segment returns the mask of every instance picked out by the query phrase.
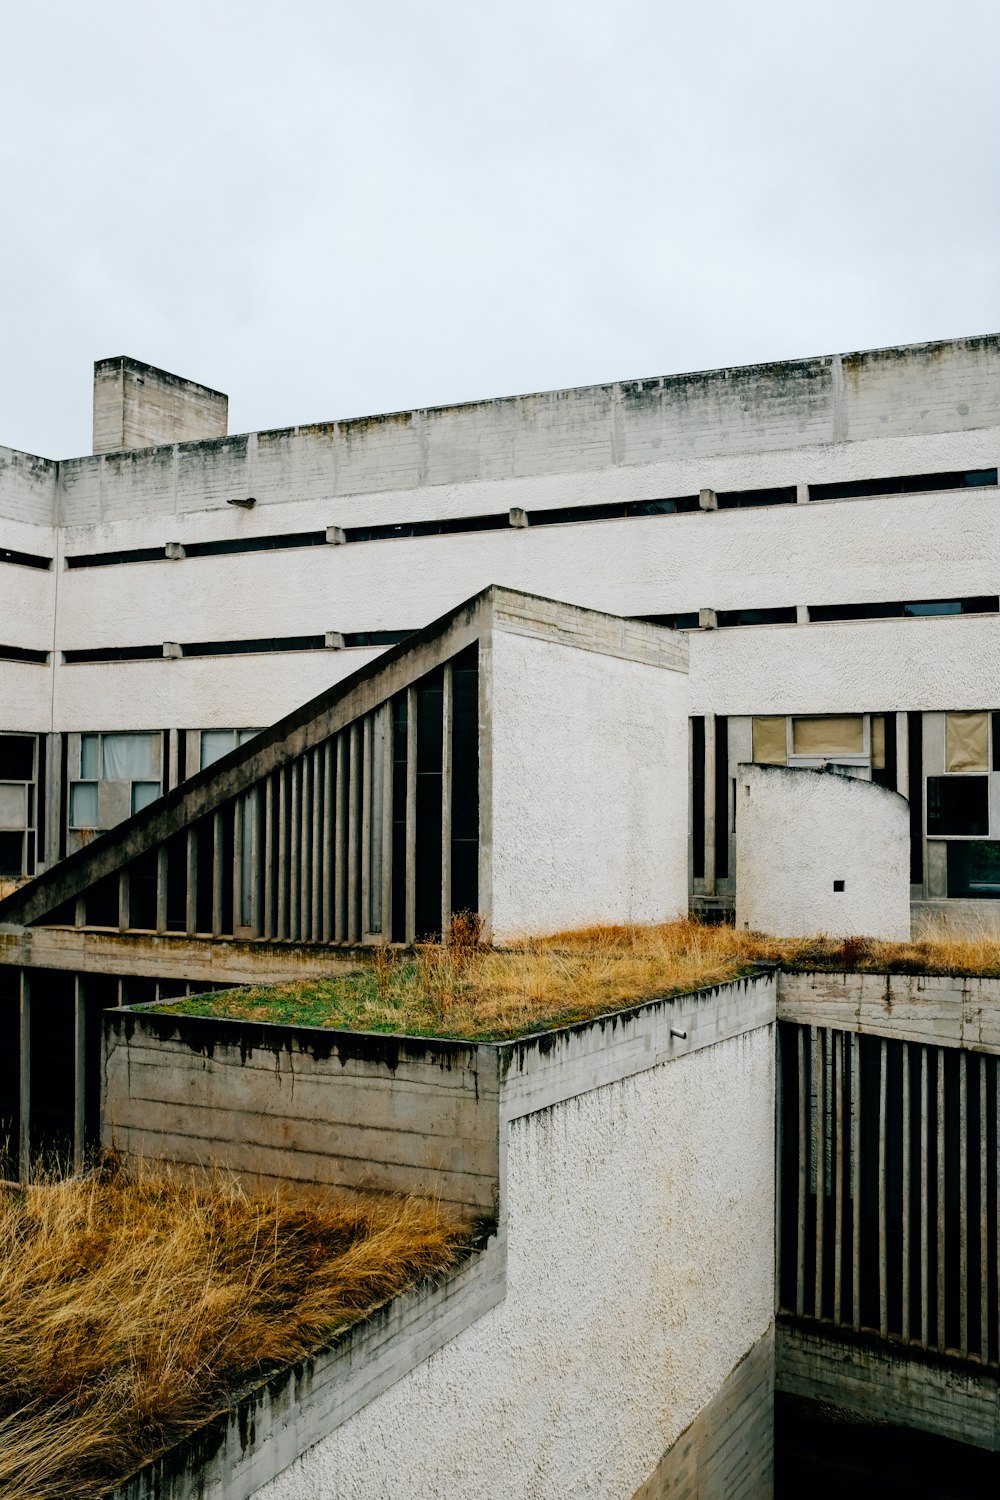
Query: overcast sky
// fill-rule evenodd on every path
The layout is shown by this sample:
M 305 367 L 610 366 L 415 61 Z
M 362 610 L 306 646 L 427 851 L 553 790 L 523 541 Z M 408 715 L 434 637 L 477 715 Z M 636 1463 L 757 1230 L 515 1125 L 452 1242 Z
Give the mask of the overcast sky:
M 1000 327 L 1000 4 L 995 0 L 756 0 L 490 0 L 436 0 L 114 3 L 103 0 L 7 0 L 0 8 L 5 53 L 0 108 L 0 266 L 4 298 L 0 358 L 0 442 L 57 458 L 90 451 L 92 360 L 122 352 L 227 391 L 234 431 L 587 383 L 993 331 Z

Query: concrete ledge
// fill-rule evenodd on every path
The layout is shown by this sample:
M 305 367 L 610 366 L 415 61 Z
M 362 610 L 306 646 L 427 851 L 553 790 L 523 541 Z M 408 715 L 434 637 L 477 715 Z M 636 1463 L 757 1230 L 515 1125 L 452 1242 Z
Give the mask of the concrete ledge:
M 773 1326 L 736 1366 L 721 1389 L 664 1455 L 650 1479 L 634 1494 L 633 1500 L 729 1500 L 771 1500 L 773 1489 L 773 1432 L 775 1339 Z
M 607 1014 L 585 1022 L 498 1045 L 503 1117 L 508 1120 L 555 1105 L 573 1096 L 635 1074 L 735 1036 L 772 1024 L 776 1017 L 776 988 L 774 972 L 769 972 Z
M 776 1337 L 776 1388 L 780 1393 L 809 1398 L 869 1420 L 874 1412 L 889 1424 L 917 1429 L 993 1451 L 1000 1451 L 1000 1376 L 970 1361 L 937 1355 L 877 1337 L 779 1318 Z
M 980 1052 L 1000 1053 L 1000 978 L 811 971 L 806 973 L 777 972 L 777 1019 L 931 1045 L 957 1047 Z
M 315 1443 L 499 1303 L 506 1293 L 506 1245 L 495 1235 L 486 1248 L 447 1279 L 424 1284 L 396 1298 L 344 1332 L 330 1348 L 313 1353 L 295 1365 L 282 1368 L 239 1395 L 233 1405 L 113 1490 L 111 1500 L 247 1500 Z

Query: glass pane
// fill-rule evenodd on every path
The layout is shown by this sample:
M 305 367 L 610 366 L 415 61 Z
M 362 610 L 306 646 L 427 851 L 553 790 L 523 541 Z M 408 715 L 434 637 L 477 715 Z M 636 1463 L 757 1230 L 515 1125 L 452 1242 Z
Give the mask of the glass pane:
M 927 781 L 927 833 L 934 835 L 973 836 L 987 836 L 989 831 L 988 804 L 988 776 L 928 776 Z
M 0 735 L 0 780 L 11 781 L 31 781 L 34 775 L 34 760 L 35 740 L 34 736 Z
M 948 897 L 964 897 L 974 899 L 1000 899 L 1000 842 L 969 841 L 947 844 Z
M 754 764 L 763 764 L 784 765 L 786 761 L 786 720 L 784 716 L 776 717 L 753 717 L 752 724 L 752 755 Z
M 946 714 L 946 763 L 945 768 L 947 772 L 986 772 L 988 768 L 988 714 L 979 712 Z
M 7 877 L 15 877 L 25 874 L 23 854 L 23 834 L 10 832 L 0 833 L 0 876 Z
M 863 720 L 859 714 L 851 716 L 794 718 L 793 723 L 793 754 L 798 755 L 833 757 L 840 755 L 861 756 L 864 752 Z
M 99 736 L 95 734 L 86 734 L 81 736 L 81 777 L 85 780 L 97 780 L 99 776 Z
M 885 769 L 885 715 L 873 715 L 871 722 L 871 764 L 873 769 Z
M 102 737 L 103 743 L 103 775 L 106 780 L 144 780 L 154 777 L 158 770 L 155 760 L 155 736 L 147 734 L 107 734 Z
M 98 789 L 96 783 L 73 783 L 70 789 L 70 826 L 75 829 L 95 829 L 98 825 Z
M 131 808 L 133 814 L 148 806 L 160 796 L 160 786 L 159 782 L 138 781 L 133 783 L 132 787 Z
M 216 731 L 203 731 L 201 735 L 201 754 L 200 763 L 202 770 L 232 750 L 236 743 L 236 732 L 232 730 L 218 730 Z
M 0 828 L 23 829 L 27 824 L 27 812 L 26 787 L 22 784 L 11 785 L 0 783 Z
M 256 736 L 260 731 L 257 729 L 245 729 L 237 731 L 237 743 L 242 745 Z

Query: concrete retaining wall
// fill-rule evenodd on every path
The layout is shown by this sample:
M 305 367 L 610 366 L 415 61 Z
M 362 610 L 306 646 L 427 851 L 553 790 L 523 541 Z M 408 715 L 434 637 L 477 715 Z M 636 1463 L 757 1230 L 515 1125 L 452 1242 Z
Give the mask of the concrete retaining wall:
M 994 1451 L 1000 1446 L 1000 1388 L 995 1375 L 971 1363 L 941 1357 L 853 1332 L 794 1326 L 782 1319 L 777 1327 L 775 1379 L 778 1392 L 814 1400 L 866 1419 L 876 1418 L 896 1426 L 912 1428 Z
M 119 1500 L 243 1500 L 253 1494 L 271 1500 L 412 1500 L 412 1496 L 547 1500 L 553 1495 L 650 1500 L 683 1477 L 702 1500 L 761 1500 L 770 1494 L 774 1203 L 774 976 L 769 974 L 497 1047 L 473 1048 L 452 1064 L 484 1078 L 483 1054 L 494 1056 L 495 1093 L 480 1088 L 478 1107 L 499 1132 L 500 1221 L 490 1247 L 443 1289 L 410 1293 L 347 1335 L 334 1350 L 279 1374 L 119 1492 Z M 243 1070 L 236 1045 L 206 1049 L 167 1030 L 175 1019 L 146 1012 L 109 1015 L 106 1037 L 118 1104 L 141 1114 L 143 1100 L 127 1093 L 127 1057 L 137 1036 L 149 1051 L 162 1044 L 167 1072 L 185 1046 L 210 1088 L 218 1072 Z M 405 1040 L 394 1070 L 373 1057 L 349 1060 L 380 1093 L 409 1092 L 412 1075 L 441 1044 Z M 340 1033 L 324 1065 L 335 1082 L 346 1078 L 357 1107 L 362 1091 L 339 1053 Z M 358 1052 L 400 1039 L 352 1037 Z
M 496 1050 L 464 1044 L 164 1014 L 152 1008 L 105 1014 L 102 1139 L 132 1157 L 197 1165 L 221 1164 L 252 1182 L 289 1181 L 342 1188 L 427 1194 L 475 1218 L 496 1216 L 499 1172 Z

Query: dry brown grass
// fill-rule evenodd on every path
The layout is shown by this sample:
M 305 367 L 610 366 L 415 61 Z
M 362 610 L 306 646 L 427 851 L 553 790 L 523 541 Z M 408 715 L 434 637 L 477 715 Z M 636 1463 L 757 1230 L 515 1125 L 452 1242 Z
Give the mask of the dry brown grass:
M 791 967 L 927 973 L 1000 974 L 1000 940 L 986 933 L 965 938 L 941 937 L 908 944 L 887 944 L 858 939 L 773 939 L 691 919 L 655 926 L 591 927 L 512 944 L 498 950 L 482 945 L 477 933 L 464 932 L 450 945 L 421 945 L 413 956 L 379 949 L 366 969 L 342 978 L 273 986 L 254 986 L 176 1002 L 168 1008 L 179 1013 L 228 1016 L 259 1021 L 498 1040 L 570 1023 L 652 999 L 726 981 L 746 973 L 761 961 L 779 961 Z
M 96 1179 L 53 1182 L 22 1190 L 0 1189 L 0 1495 L 5 1500 L 92 1500 L 227 1404 L 235 1390 L 268 1369 L 297 1358 L 410 1283 L 443 1269 L 459 1256 L 468 1234 L 429 1203 L 406 1199 L 333 1199 L 322 1205 L 248 1197 L 234 1182 L 220 1178 L 207 1188 L 171 1179 L 135 1181 L 113 1166 Z

